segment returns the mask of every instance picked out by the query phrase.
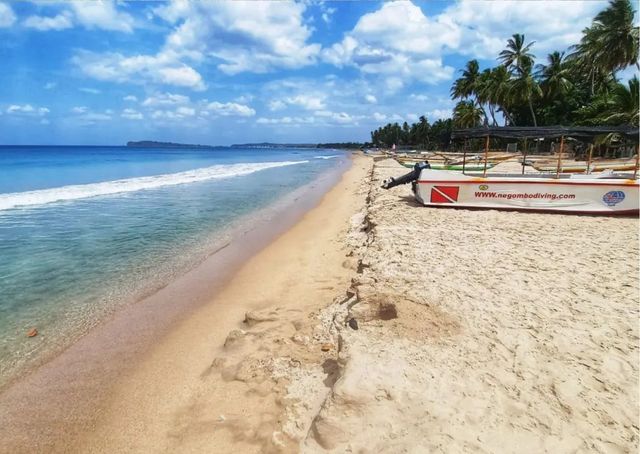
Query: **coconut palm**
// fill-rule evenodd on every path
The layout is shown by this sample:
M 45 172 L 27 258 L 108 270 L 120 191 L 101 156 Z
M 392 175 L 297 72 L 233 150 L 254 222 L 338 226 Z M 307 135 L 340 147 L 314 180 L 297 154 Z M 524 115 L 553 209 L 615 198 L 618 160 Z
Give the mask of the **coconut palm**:
M 570 70 L 564 62 L 564 52 L 555 51 L 547 56 L 547 65 L 542 64 L 536 65 L 537 70 L 536 77 L 541 81 L 540 85 L 542 89 L 544 96 L 549 100 L 555 99 L 566 93 L 571 86 L 570 75 Z
M 594 19 L 590 32 L 592 36 L 590 42 L 596 44 L 596 53 L 599 58 L 598 65 L 612 73 L 633 64 L 638 65 L 638 54 L 639 28 L 634 25 L 634 11 L 630 0 L 610 0 L 608 8 L 600 12 Z
M 508 109 L 510 102 L 509 93 L 511 82 L 511 75 L 505 66 L 501 65 L 497 67 L 483 72 L 482 82 L 480 85 L 480 98 L 484 100 L 488 103 L 489 109 L 494 125 L 498 125 L 495 116 L 495 112 L 502 112 L 505 118 L 505 125 L 507 120 L 512 124 L 514 124 L 513 120 L 510 115 Z
M 532 118 L 534 126 L 537 127 L 537 121 L 533 106 L 533 98 L 538 97 L 542 95 L 542 90 L 533 76 L 532 71 L 532 61 L 524 64 L 519 75 L 513 81 L 511 85 L 510 94 L 514 100 L 522 102 L 527 102 Z
M 483 110 L 472 101 L 459 101 L 454 108 L 453 113 L 453 122 L 456 127 L 461 128 L 469 128 L 481 125 L 484 117 Z
M 474 59 L 469 61 L 461 72 L 462 72 L 462 76 L 455 81 L 451 90 L 452 99 L 466 99 L 476 95 L 477 86 L 480 76 L 479 66 L 478 61 Z
M 611 95 L 607 111 L 601 118 L 602 122 L 612 124 L 628 124 L 638 126 L 640 118 L 640 84 L 637 76 L 628 81 L 628 86 L 619 83 L 614 89 Z
M 508 40 L 506 49 L 499 53 L 499 59 L 505 67 L 514 69 L 518 73 L 522 73 L 525 67 L 531 67 L 535 58 L 535 55 L 531 54 L 530 50 L 535 41 L 533 41 L 525 45 L 525 35 L 521 34 L 515 34 Z

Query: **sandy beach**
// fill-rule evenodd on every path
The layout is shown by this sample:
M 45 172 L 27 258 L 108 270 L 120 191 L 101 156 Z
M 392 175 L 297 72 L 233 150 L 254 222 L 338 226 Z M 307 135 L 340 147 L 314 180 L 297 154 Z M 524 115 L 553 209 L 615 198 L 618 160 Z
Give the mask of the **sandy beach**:
M 388 191 L 380 189 L 381 180 L 407 171 L 390 159 L 374 163 L 369 158 L 358 157 L 339 183 L 293 227 L 243 264 L 230 281 L 205 304 L 165 333 L 130 371 L 116 380 L 88 426 L 80 434 L 62 434 L 46 452 L 417 452 L 637 452 L 639 440 L 638 367 L 639 252 L 638 219 L 425 208 L 416 204 L 407 185 Z

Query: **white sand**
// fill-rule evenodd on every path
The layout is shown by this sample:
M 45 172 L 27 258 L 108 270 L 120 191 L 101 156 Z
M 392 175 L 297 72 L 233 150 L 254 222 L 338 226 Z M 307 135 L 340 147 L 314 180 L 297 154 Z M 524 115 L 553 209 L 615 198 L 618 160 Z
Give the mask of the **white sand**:
M 382 179 L 407 172 L 393 161 L 380 161 L 369 175 L 373 161 L 360 159 L 344 180 L 302 222 L 247 264 L 219 296 L 164 340 L 136 373 L 124 380 L 94 432 L 76 450 L 80 452 L 415 452 L 637 452 L 639 431 L 638 370 L 639 244 L 637 219 L 426 208 L 415 204 L 408 185 L 388 191 L 378 189 Z M 346 325 L 351 318 L 357 320 L 358 331 Z
M 304 452 L 440 452 L 638 452 L 638 220 L 525 213 L 439 209 L 414 206 L 408 185 L 388 192 L 378 189 L 378 182 L 404 171 L 392 161 L 378 162 L 367 215 L 373 226 L 368 235 L 368 247 L 358 250 L 364 268 L 355 283 L 360 301 L 351 312 L 359 321 L 368 315 L 373 320 L 360 324 L 360 330 L 342 329 L 341 374 L 303 443 Z M 376 307 L 388 306 L 381 313 L 397 312 L 398 318 L 385 321 L 375 317 Z

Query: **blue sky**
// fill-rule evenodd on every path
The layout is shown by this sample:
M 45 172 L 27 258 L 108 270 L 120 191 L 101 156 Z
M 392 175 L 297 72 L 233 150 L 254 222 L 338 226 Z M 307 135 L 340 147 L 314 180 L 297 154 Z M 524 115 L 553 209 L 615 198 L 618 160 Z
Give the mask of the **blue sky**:
M 559 1 L 361 2 L 138 2 L 86 1 L 64 2 L 0 2 L 0 144 L 115 144 L 144 139 L 210 144 L 268 141 L 283 142 L 367 141 L 371 130 L 390 121 L 414 121 L 422 114 L 432 121 L 449 116 L 454 103 L 449 99 L 449 87 L 466 61 L 476 57 L 484 68 L 496 64 L 495 58 L 512 33 L 525 33 L 527 41 L 536 40 L 533 51 L 541 61 L 552 50 L 563 50 L 580 39 L 580 32 L 607 3 L 600 1 Z

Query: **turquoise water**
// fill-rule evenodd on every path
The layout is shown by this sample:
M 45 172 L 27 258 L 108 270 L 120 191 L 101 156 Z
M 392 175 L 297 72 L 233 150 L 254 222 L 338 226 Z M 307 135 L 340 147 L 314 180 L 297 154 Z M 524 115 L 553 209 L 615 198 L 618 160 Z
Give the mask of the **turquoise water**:
M 346 157 L 342 152 L 292 149 L 260 150 L 229 149 L 211 150 L 131 149 L 123 147 L 0 147 L 0 385 L 21 367 L 54 349 L 63 347 L 122 305 L 130 303 L 159 288 L 197 264 L 217 248 L 228 233 L 229 227 L 344 162 Z M 24 333 L 35 325 L 41 335 L 29 340 Z

